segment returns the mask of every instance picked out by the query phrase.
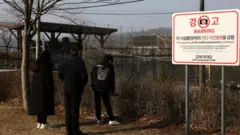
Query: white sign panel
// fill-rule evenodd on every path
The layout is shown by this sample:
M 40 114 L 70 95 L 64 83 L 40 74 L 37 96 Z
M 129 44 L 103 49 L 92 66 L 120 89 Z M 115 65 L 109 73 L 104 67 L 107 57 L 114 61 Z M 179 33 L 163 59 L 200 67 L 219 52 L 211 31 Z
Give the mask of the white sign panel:
M 223 10 L 221 11 L 195 12 L 189 13 L 179 13 L 173 14 L 172 19 L 172 60 L 173 64 L 190 65 L 224 65 L 235 66 L 239 65 L 239 10 Z

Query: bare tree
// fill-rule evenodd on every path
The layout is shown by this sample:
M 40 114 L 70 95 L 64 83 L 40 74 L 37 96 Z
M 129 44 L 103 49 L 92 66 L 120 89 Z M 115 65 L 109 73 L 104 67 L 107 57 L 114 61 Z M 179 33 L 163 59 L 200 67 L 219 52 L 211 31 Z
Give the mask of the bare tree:
M 8 55 L 10 47 L 11 47 L 11 46 L 10 42 L 11 44 L 12 35 L 7 29 L 1 28 L 0 31 L 0 44 L 1 42 L 0 46 L 5 48 L 5 51 L 7 55 Z
M 11 9 L 16 11 L 18 16 L 22 17 L 24 28 L 22 40 L 22 47 L 23 51 L 22 58 L 21 77 L 22 83 L 23 106 L 25 110 L 26 109 L 28 108 L 27 99 L 27 93 L 29 89 L 30 85 L 29 72 L 30 60 L 29 53 L 30 55 L 29 42 L 31 38 L 31 34 L 32 27 L 41 15 L 46 14 L 50 9 L 54 7 L 54 5 L 60 1 L 61 0 L 24 0 L 20 1 L 14 0 L 3 0 L 3 3 L 8 5 Z M 37 12 L 36 7 L 40 2 L 40 10 L 41 11 Z
M 80 10 L 87 8 L 106 6 L 121 4 L 135 2 L 142 1 L 144 0 L 79 0 L 76 2 L 71 2 L 71 0 L 0 0 L 0 4 L 4 4 L 8 5 L 9 8 L 10 6 L 10 11 L 19 17 L 20 17 L 24 25 L 23 35 L 22 40 L 22 63 L 21 70 L 22 90 L 23 102 L 23 106 L 25 110 L 28 108 L 27 99 L 27 93 L 29 89 L 30 85 L 29 72 L 30 60 L 30 56 L 29 58 L 30 51 L 29 42 L 33 33 L 36 33 L 36 29 L 32 29 L 38 19 L 43 15 L 55 10 L 56 11 L 62 11 L 66 12 L 71 10 L 77 13 Z

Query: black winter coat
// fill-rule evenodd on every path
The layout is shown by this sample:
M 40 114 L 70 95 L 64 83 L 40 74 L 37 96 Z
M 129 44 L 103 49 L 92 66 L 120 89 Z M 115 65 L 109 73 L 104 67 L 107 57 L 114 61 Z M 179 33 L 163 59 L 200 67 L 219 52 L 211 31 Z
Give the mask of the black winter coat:
M 102 91 L 111 92 L 115 92 L 115 76 L 114 65 L 106 61 L 98 64 L 94 66 L 91 73 L 91 77 L 92 87 L 94 91 Z
M 72 56 L 68 58 L 70 59 L 65 60 L 61 65 L 59 69 L 59 78 L 64 81 L 64 92 L 69 94 L 74 97 L 75 96 L 79 96 L 79 94 L 83 93 L 85 87 L 88 81 L 88 75 L 86 69 L 85 63 L 82 59 L 81 57 L 73 56 Z
M 28 94 L 28 114 L 31 115 L 35 115 L 44 114 L 48 116 L 49 115 L 55 115 L 55 111 L 54 106 L 55 106 L 54 99 L 54 91 L 53 72 L 53 65 L 49 62 L 46 63 L 41 65 L 36 65 L 38 64 L 34 63 L 34 68 L 32 68 L 33 73 L 32 78 L 32 85 L 30 90 Z

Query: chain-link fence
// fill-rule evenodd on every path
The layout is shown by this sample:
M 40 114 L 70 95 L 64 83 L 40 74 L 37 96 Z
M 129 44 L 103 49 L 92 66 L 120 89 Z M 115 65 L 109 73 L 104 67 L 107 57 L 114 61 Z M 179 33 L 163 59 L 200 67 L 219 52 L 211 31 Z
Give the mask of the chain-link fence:
M 134 27 L 119 26 L 119 32 L 111 35 L 105 43 L 104 48 L 100 48 L 100 43 L 92 36 L 87 36 L 83 43 L 83 57 L 87 64 L 89 72 L 94 65 L 101 60 L 101 56 L 105 54 L 111 54 L 115 57 L 115 61 L 116 73 L 119 77 L 130 78 L 140 78 L 157 79 L 169 81 L 184 81 L 184 66 L 180 65 L 173 65 L 171 62 L 171 29 L 166 28 L 162 28 L 146 30 L 134 31 Z M 21 50 L 11 43 L 12 44 L 4 45 L 0 46 L 0 69 L 20 69 L 21 65 Z M 219 85 L 220 81 L 220 75 L 219 77 L 220 70 L 216 67 L 206 67 L 205 74 L 205 78 L 206 84 L 212 84 L 212 86 Z M 60 50 L 56 50 L 52 49 L 52 59 L 54 64 L 55 64 L 54 68 L 56 71 L 59 65 L 67 56 L 66 52 Z M 226 68 L 226 81 L 233 83 L 238 83 L 238 67 Z M 199 81 L 199 71 L 198 66 L 191 66 L 189 71 L 190 75 L 190 83 L 196 85 Z M 64 46 L 62 42 L 58 40 L 50 42 L 46 41 L 48 45 L 53 43 L 55 45 L 49 45 L 54 47 L 58 46 Z M 35 50 L 31 48 L 30 54 L 31 60 L 35 60 Z M 75 40 L 69 36 L 70 41 L 74 42 Z

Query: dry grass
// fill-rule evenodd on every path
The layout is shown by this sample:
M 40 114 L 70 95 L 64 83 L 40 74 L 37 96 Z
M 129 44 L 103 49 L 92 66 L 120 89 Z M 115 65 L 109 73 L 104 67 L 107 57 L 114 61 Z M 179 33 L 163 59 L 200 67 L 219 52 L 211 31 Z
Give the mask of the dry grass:
M 156 116 L 166 120 L 171 124 L 182 123 L 184 122 L 185 114 L 184 104 L 185 100 L 185 94 L 184 85 L 181 83 L 172 83 L 155 81 L 151 81 L 139 79 L 130 79 L 124 80 L 124 79 L 119 81 L 118 91 L 120 95 L 116 101 L 117 112 L 121 112 L 119 114 L 127 119 L 134 118 L 139 118 L 147 116 Z M 201 93 L 197 87 L 191 87 L 190 94 L 190 106 L 191 126 L 194 130 L 205 131 L 216 130 L 220 128 L 220 90 L 216 89 L 206 89 Z M 240 92 L 236 91 L 230 91 L 228 88 L 226 91 L 226 120 L 227 126 L 239 126 L 240 116 L 240 105 L 239 107 L 240 99 Z
M 185 95 L 184 86 L 182 83 L 174 82 L 175 83 L 166 82 L 152 81 L 139 78 L 133 79 L 118 79 L 117 84 L 117 92 L 120 96 L 112 98 L 115 113 L 119 115 L 123 121 L 133 120 L 137 120 L 145 126 L 154 123 L 159 125 L 163 121 L 168 122 L 164 124 L 170 125 L 181 124 L 184 122 L 185 113 L 184 107 Z M 219 129 L 220 125 L 220 92 L 217 88 L 212 90 L 206 89 L 203 93 L 199 91 L 197 87 L 191 87 L 190 97 L 190 107 L 191 125 L 192 129 L 199 131 L 210 131 Z M 0 100 L 6 102 L 10 101 L 13 103 L 21 103 L 20 74 L 16 72 L 12 72 L 10 73 L 0 73 Z M 228 127 L 238 127 L 240 119 L 240 94 L 237 90 L 231 91 L 228 89 L 226 93 L 226 119 Z M 94 114 L 93 105 L 93 99 L 92 90 L 88 87 L 87 87 L 83 96 L 82 107 L 82 114 Z M 63 85 L 61 81 L 57 79 L 57 75 L 55 75 L 56 104 L 62 103 L 63 99 Z M 62 111 L 64 109 L 60 107 Z
M 49 122 L 54 125 L 54 128 L 49 129 L 45 130 L 40 130 L 36 129 L 36 118 L 27 116 L 25 111 L 21 109 L 12 107 L 8 105 L 0 105 L 0 121 L 1 119 L 0 128 L 0 134 L 3 135 L 44 135 L 64 135 L 66 130 L 64 124 L 64 116 L 62 113 L 58 113 L 56 116 L 52 116 L 49 118 Z M 99 125 L 95 124 L 95 121 L 94 121 L 90 119 L 83 119 L 83 118 L 79 121 L 81 121 L 81 129 L 85 132 L 90 134 L 91 135 L 140 135 L 138 134 L 147 135 L 158 135 L 162 134 L 169 135 L 173 134 L 175 135 L 179 135 L 183 134 L 183 130 L 180 126 L 175 127 L 163 128 L 164 129 L 148 126 L 142 126 L 134 122 L 129 123 L 125 123 L 119 126 L 108 126 L 107 124 Z
M 162 83 L 162 84 L 155 82 L 154 83 L 147 80 L 143 80 L 139 79 L 140 80 L 120 80 L 118 86 L 118 92 L 120 95 L 117 101 L 115 102 L 119 105 L 116 105 L 116 106 L 120 112 L 121 116 L 125 116 L 127 118 L 137 118 L 145 116 L 159 116 L 165 119 L 165 118 L 169 120 L 174 121 L 177 123 L 181 121 L 183 114 L 183 107 L 184 99 L 179 92 L 182 92 L 177 89 L 172 89 L 171 85 L 170 85 L 166 83 Z M 178 95 L 180 96 L 174 96 L 174 94 Z
M 64 121 L 64 113 L 58 112 L 56 116 L 51 116 L 48 121 L 54 127 L 49 129 L 44 130 L 40 130 L 36 129 L 36 118 L 28 116 L 26 112 L 22 109 L 18 107 L 14 107 L 8 104 L 0 104 L 0 121 L 1 119 L 0 128 L 0 134 L 3 135 L 60 135 L 64 135 L 66 131 Z M 141 122 L 146 120 L 142 119 L 138 120 L 140 121 L 134 122 L 122 122 L 122 124 L 118 126 L 110 126 L 106 123 L 102 125 L 97 125 L 93 119 L 80 115 L 82 116 L 80 121 L 81 125 L 81 130 L 82 130 L 90 135 L 184 135 L 184 126 L 180 125 L 167 126 L 164 121 L 160 124 L 147 124 Z M 227 130 L 227 135 L 239 135 L 239 128 L 232 128 Z M 201 133 L 193 131 L 190 133 L 193 135 L 218 135 L 218 133 Z
M 20 73 L 18 72 L 7 72 L 9 73 L 4 72 L 0 72 L 0 101 L 7 101 L 18 98 L 20 97 L 21 99 L 21 86 Z

